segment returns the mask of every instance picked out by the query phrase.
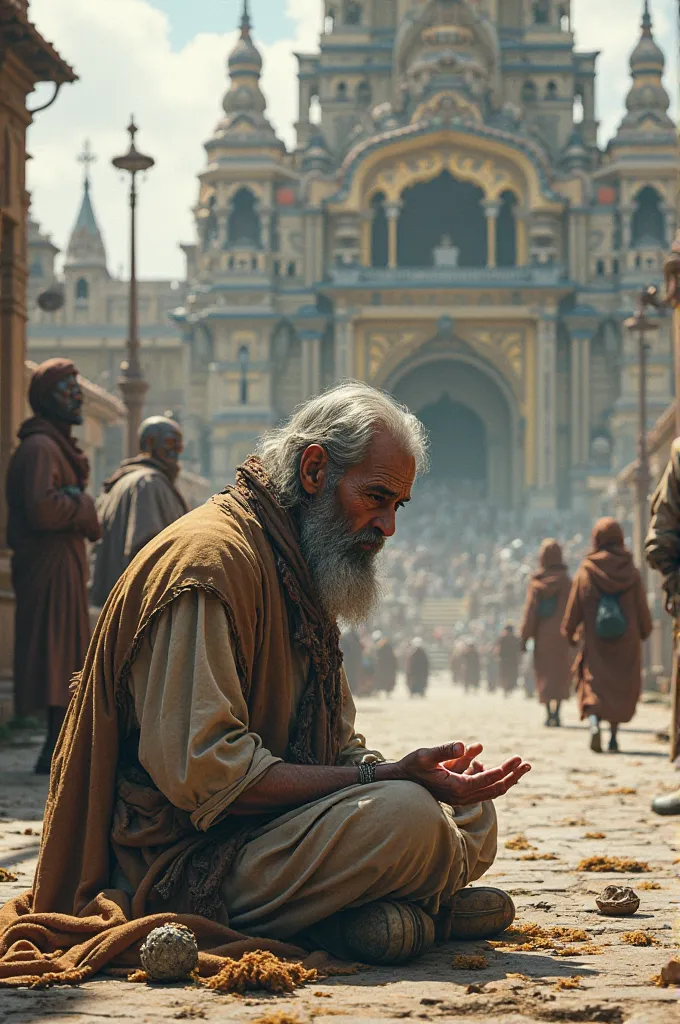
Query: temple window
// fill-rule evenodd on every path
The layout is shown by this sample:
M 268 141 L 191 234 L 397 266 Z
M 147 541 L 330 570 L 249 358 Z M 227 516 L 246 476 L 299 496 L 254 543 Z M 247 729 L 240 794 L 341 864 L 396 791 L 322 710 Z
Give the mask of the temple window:
M 248 404 L 248 379 L 249 357 L 249 348 L 244 345 L 239 348 L 238 357 L 240 369 L 239 396 L 241 406 Z
M 287 266 L 287 274 L 288 278 L 295 278 L 297 274 L 297 269 L 295 261 L 290 261 Z
M 612 273 L 614 276 L 618 276 L 620 272 L 620 266 L 618 258 L 614 258 L 612 262 Z
M 535 102 L 537 98 L 537 91 L 536 84 L 531 80 L 527 80 L 522 84 L 521 96 L 522 102 L 527 103 Z
M 501 203 L 497 221 L 497 252 L 496 261 L 498 267 L 513 267 L 517 264 L 516 215 L 517 198 L 513 192 L 507 191 L 501 195 Z
M 372 91 L 370 83 L 367 81 L 363 81 L 358 84 L 356 91 L 356 96 L 357 104 L 361 107 L 367 107 L 371 104 L 372 98 Z
M 404 267 L 438 267 L 451 269 L 457 267 L 485 267 L 487 263 L 487 232 L 483 190 L 470 182 L 460 181 L 445 171 L 431 181 L 419 183 L 404 191 L 401 197 L 402 205 L 398 227 L 397 264 Z
M 605 274 L 605 264 L 603 260 L 598 260 L 596 264 L 596 275 L 599 277 L 603 277 Z
M 258 202 L 252 192 L 246 188 L 241 188 L 234 196 L 228 223 L 228 244 L 233 247 L 261 247 L 261 228 L 259 215 L 257 211 Z
M 362 14 L 361 4 L 356 0 L 346 0 L 345 7 L 345 23 L 348 25 L 357 25 L 361 24 Z
M 661 197 L 655 188 L 646 185 L 636 196 L 631 228 L 632 246 L 636 248 L 656 248 L 665 246 L 665 228 Z
M 561 31 L 566 32 L 570 32 L 571 28 L 571 23 L 568 5 L 563 4 L 559 6 L 558 15 Z
M 42 264 L 40 260 L 36 260 L 31 264 L 30 271 L 30 276 L 36 278 L 43 277 L 43 269 Z
M 76 287 L 75 294 L 76 300 L 80 300 L 85 301 L 89 299 L 89 286 L 88 281 L 84 278 L 80 278 L 76 283 Z
M 574 97 L 573 110 L 573 121 L 574 125 L 582 124 L 584 120 L 584 105 L 582 93 L 576 93 Z
M 312 124 L 320 124 L 322 119 L 322 110 L 319 96 L 317 94 L 313 94 L 310 101 L 309 112 L 309 122 Z
M 325 18 L 324 23 L 324 33 L 328 35 L 332 34 L 334 30 L 336 17 L 335 12 L 333 8 L 330 8 Z
M 383 193 L 378 193 L 371 199 L 371 207 L 373 216 L 372 223 L 371 254 L 371 266 L 379 268 L 388 267 L 388 226 L 385 208 L 385 197 Z
M 551 100 L 558 98 L 558 87 L 556 81 L 549 81 L 546 88 L 546 99 Z
M 535 24 L 539 24 L 546 25 L 550 23 L 550 0 L 536 0 L 533 6 L 533 19 Z
M 347 87 L 346 82 L 342 81 L 337 84 L 336 89 L 336 100 L 343 102 L 347 100 Z

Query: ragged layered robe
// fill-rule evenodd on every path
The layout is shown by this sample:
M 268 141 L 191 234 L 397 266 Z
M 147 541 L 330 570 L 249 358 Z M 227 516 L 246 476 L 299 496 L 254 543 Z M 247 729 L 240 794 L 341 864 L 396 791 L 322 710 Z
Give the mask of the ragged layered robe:
M 540 571 L 530 578 L 520 632 L 521 639 L 525 644 L 531 639 L 535 640 L 534 657 L 534 668 L 539 699 L 543 705 L 553 700 L 562 701 L 570 697 L 574 655 L 568 642 L 560 631 L 571 589 L 571 579 L 562 560 L 562 550 L 557 542 L 544 542 L 540 554 Z M 541 613 L 546 606 L 551 614 Z
M 337 656 L 337 626 L 316 621 L 300 582 L 305 570 L 294 541 L 260 502 L 231 489 L 171 526 L 143 549 L 114 589 L 99 620 L 55 755 L 34 890 L 0 911 L 0 982 L 16 983 L 41 973 L 98 970 L 108 964 L 137 963 L 136 942 L 161 920 L 181 919 L 196 931 L 202 946 L 201 971 L 219 970 L 218 955 L 235 955 L 247 948 L 292 949 L 280 943 L 338 909 L 387 895 L 416 900 L 434 913 L 444 899 L 489 868 L 497 848 L 493 805 L 467 807 L 459 814 L 438 804 L 421 786 L 400 782 L 351 787 L 278 816 L 246 818 L 230 813 L 237 796 L 278 760 L 311 764 L 350 764 L 369 754 L 354 730 L 353 706 Z
M 69 437 L 48 420 L 37 416 L 25 421 L 19 432 L 20 444 L 11 460 L 7 475 L 8 543 L 12 551 L 12 581 L 16 599 L 14 670 L 15 714 L 20 717 L 33 715 L 51 707 L 65 708 L 68 704 L 70 679 L 83 665 L 90 636 L 87 596 L 87 578 L 86 539 L 96 540 L 100 533 L 93 500 L 85 491 L 89 469 L 85 455 Z

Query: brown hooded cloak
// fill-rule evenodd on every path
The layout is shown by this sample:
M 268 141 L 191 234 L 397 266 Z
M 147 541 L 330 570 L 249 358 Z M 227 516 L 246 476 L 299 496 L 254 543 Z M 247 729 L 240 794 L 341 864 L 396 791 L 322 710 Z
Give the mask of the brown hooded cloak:
M 65 360 L 50 360 L 39 367 L 32 379 L 28 396 L 37 415 L 23 423 L 18 435 L 21 443 L 11 459 L 7 475 L 8 543 L 12 551 L 12 579 L 16 600 L 14 673 L 15 713 L 19 716 L 32 715 L 49 707 L 67 707 L 69 699 L 69 680 L 83 665 L 90 634 L 87 597 L 86 539 L 98 540 L 99 528 L 93 500 L 84 490 L 90 472 L 87 458 L 67 432 L 41 414 L 45 398 L 54 385 L 77 370 L 73 364 Z
M 539 700 L 543 705 L 553 700 L 562 701 L 570 697 L 573 656 L 568 642 L 561 632 L 561 628 L 571 588 L 571 580 L 564 564 L 561 546 L 554 539 L 545 539 L 539 553 L 540 570 L 531 577 L 529 584 L 520 632 L 521 639 L 526 644 L 531 638 L 535 641 L 534 664 Z
M 612 518 L 602 518 L 595 524 L 592 537 L 592 549 L 575 575 L 561 631 L 573 646 L 580 645 L 580 654 L 576 663 L 577 689 L 582 719 L 592 714 L 613 724 L 626 723 L 633 718 L 641 690 L 641 670 L 642 642 L 650 636 L 653 626 L 639 571 L 635 567 L 631 553 L 625 548 L 622 527 Z M 620 639 L 603 639 L 596 634 L 596 616 L 602 594 L 616 595 L 627 622 L 626 632 Z

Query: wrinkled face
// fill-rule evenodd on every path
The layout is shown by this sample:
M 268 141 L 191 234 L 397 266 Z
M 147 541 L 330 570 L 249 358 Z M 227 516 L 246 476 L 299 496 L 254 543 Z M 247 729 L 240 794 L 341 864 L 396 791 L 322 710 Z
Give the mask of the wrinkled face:
M 83 400 L 83 393 L 76 374 L 71 374 L 56 384 L 50 393 L 46 405 L 47 411 L 57 419 L 69 424 L 78 425 L 83 422 L 82 412 Z
M 303 511 L 301 527 L 301 548 L 325 611 L 331 616 L 356 625 L 368 618 L 380 599 L 380 561 L 377 557 L 383 548 L 386 540 L 395 533 L 397 512 L 410 498 L 416 470 L 414 458 L 403 451 L 388 434 L 376 434 L 364 460 L 338 479 L 330 470 L 325 450 L 317 445 L 310 446 L 303 455 L 300 470 L 302 485 L 311 498 L 311 504 Z
M 179 473 L 179 460 L 184 449 L 182 435 L 176 431 L 170 430 L 165 430 L 149 435 L 145 444 L 145 451 L 175 474 Z

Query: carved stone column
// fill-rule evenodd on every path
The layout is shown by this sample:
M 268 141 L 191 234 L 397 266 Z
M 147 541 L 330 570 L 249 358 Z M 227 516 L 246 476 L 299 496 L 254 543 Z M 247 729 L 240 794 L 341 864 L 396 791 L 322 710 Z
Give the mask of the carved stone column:
M 340 308 L 336 310 L 335 323 L 335 373 L 338 380 L 348 379 L 354 377 L 354 335 L 353 324 L 349 312 L 345 309 Z
M 398 232 L 399 218 L 402 206 L 399 201 L 391 202 L 385 204 L 385 208 L 388 224 L 388 268 L 393 269 L 398 266 Z
M 321 334 L 316 330 L 300 331 L 302 347 L 303 383 L 303 399 L 308 399 L 318 394 L 321 389 Z
M 483 203 L 487 225 L 487 268 L 494 269 L 497 264 L 497 235 L 498 217 L 500 212 L 501 204 L 496 201 L 486 201 Z
M 590 418 L 591 372 L 590 357 L 592 336 L 589 330 L 574 330 L 571 337 L 571 374 L 570 387 L 571 409 L 571 466 L 581 466 L 586 464 L 590 457 Z
M 553 308 L 542 308 L 537 328 L 536 375 L 536 421 L 537 435 L 536 458 L 536 480 L 539 491 L 547 495 L 555 491 L 556 477 L 556 352 L 557 345 L 556 314 Z

